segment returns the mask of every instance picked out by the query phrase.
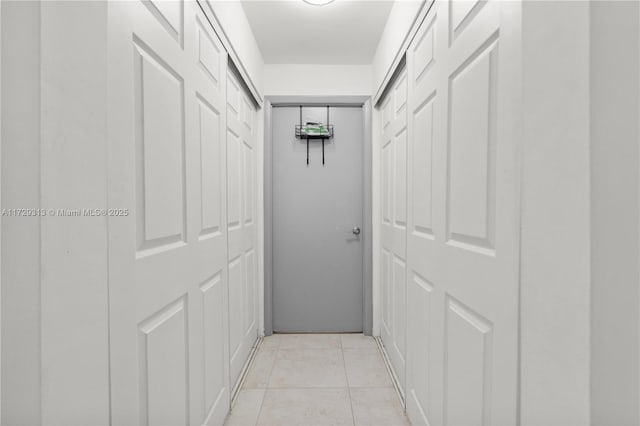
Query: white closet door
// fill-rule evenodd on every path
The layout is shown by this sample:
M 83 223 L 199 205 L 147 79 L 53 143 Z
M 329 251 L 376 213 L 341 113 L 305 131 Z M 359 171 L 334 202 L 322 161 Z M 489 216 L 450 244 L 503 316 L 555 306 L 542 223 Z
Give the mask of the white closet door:
M 518 260 L 519 210 L 517 149 L 519 124 L 519 26 L 517 2 L 485 1 L 436 1 L 408 51 L 409 109 L 408 249 L 408 296 L 407 411 L 415 424 L 516 424 L 518 353 Z
M 256 185 L 256 109 L 233 72 L 228 69 L 227 76 L 227 182 L 228 188 L 227 199 L 228 259 L 229 281 L 229 312 L 231 384 L 236 384 L 243 367 L 257 338 L 258 317 L 257 268 Z
M 113 424 L 221 424 L 229 408 L 227 251 L 225 171 L 226 76 L 227 60 L 224 50 L 195 1 L 155 1 L 109 3 L 109 188 L 109 206 L 129 210 L 128 216 L 109 217 L 109 273 L 111 340 L 111 399 Z
M 382 116 L 382 149 L 381 153 L 382 177 L 382 192 L 381 196 L 382 206 L 381 241 L 382 245 L 381 262 L 381 302 L 382 306 L 381 337 L 402 391 L 404 392 L 406 346 L 406 225 L 407 221 L 406 202 L 407 167 L 407 70 L 403 70 L 393 83 L 381 106 Z

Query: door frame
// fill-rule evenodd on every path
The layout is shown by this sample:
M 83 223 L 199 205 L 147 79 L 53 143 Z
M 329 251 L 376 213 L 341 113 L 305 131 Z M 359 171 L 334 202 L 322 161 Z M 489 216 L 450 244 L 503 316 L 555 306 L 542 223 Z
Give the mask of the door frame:
M 365 335 L 372 335 L 373 317 L 372 287 L 373 277 L 372 243 L 373 239 L 372 214 L 372 99 L 368 96 L 266 96 L 264 103 L 264 173 L 263 177 L 264 195 L 264 335 L 273 335 L 273 182 L 272 108 L 276 107 L 305 105 L 312 106 L 361 107 L 363 114 L 363 235 L 363 331 Z

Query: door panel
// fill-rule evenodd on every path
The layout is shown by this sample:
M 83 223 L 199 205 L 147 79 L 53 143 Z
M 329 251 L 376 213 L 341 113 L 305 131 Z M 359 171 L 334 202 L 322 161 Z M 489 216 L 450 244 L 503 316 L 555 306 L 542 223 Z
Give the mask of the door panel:
M 226 168 L 226 80 L 227 56 L 196 2 L 154 2 L 109 2 L 109 153 L 109 207 L 129 210 L 129 215 L 109 217 L 109 263 L 112 420 L 114 424 L 220 424 L 229 409 L 227 249 L 225 180 Z
M 153 252 L 165 250 L 172 243 L 179 242 L 183 243 L 185 239 L 184 218 L 185 195 L 183 190 L 184 174 L 183 160 L 184 154 L 184 136 L 182 131 L 184 114 L 182 100 L 184 87 L 182 80 L 168 64 L 158 58 L 154 52 L 140 41 L 134 41 L 134 78 L 136 129 L 137 186 L 138 250 L 137 256 L 144 256 L 151 248 Z
M 227 298 L 224 293 L 226 289 L 223 283 L 222 274 L 218 273 L 199 287 L 202 293 L 202 326 L 204 346 L 204 393 L 205 411 L 209 412 L 216 406 L 226 407 L 228 395 L 228 387 L 227 364 L 228 356 L 225 349 L 227 345 L 220 342 L 225 342 L 227 338 L 227 323 L 225 302 Z M 219 420 L 220 416 L 216 415 L 209 420 L 213 422 Z
M 363 227 L 363 110 L 357 107 L 329 107 L 329 120 L 335 130 L 334 138 L 325 141 L 325 165 L 322 164 L 322 144 L 320 140 L 310 141 L 309 166 L 306 162 L 307 152 L 306 140 L 295 139 L 295 125 L 307 121 L 327 122 L 327 107 L 322 107 L 275 107 L 273 111 L 273 303 L 274 332 L 361 332 L 363 328 L 363 235 L 353 235 L 353 227 Z
M 257 338 L 257 265 L 255 261 L 257 238 L 257 230 L 255 224 L 255 198 L 256 176 L 254 172 L 255 162 L 256 130 L 254 126 L 256 110 L 233 72 L 227 70 L 227 144 L 228 220 L 227 224 L 228 234 L 229 289 L 230 299 L 229 311 L 230 319 L 230 371 L 231 383 L 235 386 L 245 363 Z
M 488 46 L 476 52 L 451 76 L 449 81 L 450 107 L 449 117 L 451 124 L 449 144 L 448 192 L 447 239 L 470 249 L 487 249 L 490 253 L 493 249 L 493 232 L 495 225 L 495 142 L 496 61 L 497 46 L 493 39 Z
M 407 73 L 405 68 L 392 84 L 392 88 L 381 106 L 382 114 L 382 151 L 381 155 L 382 169 L 382 262 L 383 316 L 381 336 L 401 390 L 404 394 L 406 345 L 407 305 L 406 262 L 407 197 Z
M 435 1 L 407 54 L 409 90 L 408 174 L 408 208 L 407 265 L 409 302 L 407 340 L 407 412 L 414 423 L 447 424 L 516 424 L 518 325 L 518 209 L 516 140 L 518 120 L 517 101 L 517 45 L 518 23 L 510 17 L 516 4 L 497 1 Z
M 188 362 L 186 356 L 189 350 L 187 344 L 186 325 L 188 313 L 184 297 L 159 311 L 141 323 L 139 327 L 140 342 L 139 351 L 144 379 L 141 382 L 141 397 L 146 401 L 146 409 L 141 414 L 142 424 L 189 424 L 189 413 L 187 369 Z
M 446 299 L 445 328 L 445 345 L 446 361 L 445 378 L 446 388 L 444 414 L 446 424 L 476 424 L 480 425 L 491 424 L 491 399 L 492 339 L 493 325 L 489 321 L 448 295 Z

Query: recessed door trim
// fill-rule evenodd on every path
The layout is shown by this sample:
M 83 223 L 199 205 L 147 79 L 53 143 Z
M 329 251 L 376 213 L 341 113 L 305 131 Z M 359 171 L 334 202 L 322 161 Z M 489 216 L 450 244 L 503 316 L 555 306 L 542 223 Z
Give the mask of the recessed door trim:
M 266 96 L 264 106 L 264 207 L 264 334 L 270 336 L 273 332 L 273 188 L 272 173 L 273 169 L 272 122 L 272 109 L 279 106 L 304 105 L 325 105 L 345 107 L 350 106 L 362 108 L 363 116 L 363 175 L 363 224 L 362 228 L 363 254 L 363 314 L 364 334 L 371 335 L 373 322 L 372 285 L 372 194 L 371 190 L 372 180 L 372 133 L 371 129 L 372 117 L 372 102 L 370 97 L 360 96 L 332 96 L 328 97 L 308 96 Z

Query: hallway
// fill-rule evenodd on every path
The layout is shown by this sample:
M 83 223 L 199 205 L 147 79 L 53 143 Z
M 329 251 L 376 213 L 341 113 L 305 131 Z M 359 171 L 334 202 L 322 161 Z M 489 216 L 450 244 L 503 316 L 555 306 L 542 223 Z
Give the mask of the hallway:
M 124 1 L 0 0 L 0 425 L 134 426 L 315 425 L 319 424 L 469 426 L 640 425 L 640 1 L 410 0 L 138 0 Z
M 296 424 L 371 425 L 405 425 L 409 423 L 403 413 L 403 409 L 375 340 L 371 337 L 355 334 L 276 334 L 263 339 L 234 406 L 226 421 L 225 425 L 292 425 Z

